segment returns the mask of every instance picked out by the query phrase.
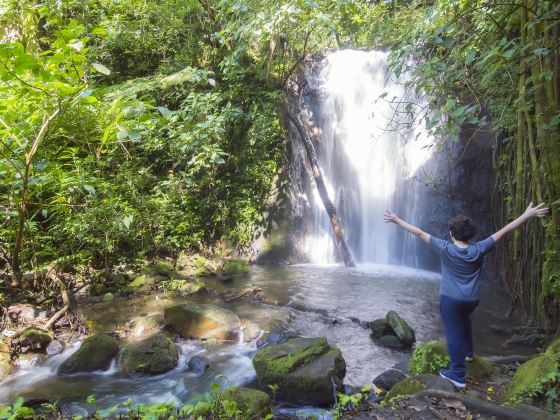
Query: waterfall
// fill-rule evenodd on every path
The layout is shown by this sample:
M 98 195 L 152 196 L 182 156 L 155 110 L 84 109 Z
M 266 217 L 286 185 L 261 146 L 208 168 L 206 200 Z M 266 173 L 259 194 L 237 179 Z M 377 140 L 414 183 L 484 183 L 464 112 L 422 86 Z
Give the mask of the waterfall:
M 315 136 L 318 157 L 329 193 L 339 213 L 348 245 L 358 262 L 388 263 L 403 260 L 402 256 L 391 255 L 392 245 L 397 229 L 383 222 L 383 211 L 397 207 L 411 210 L 414 206 L 413 197 L 403 197 L 394 193 L 402 181 L 413 176 L 415 172 L 432 155 L 428 145 L 430 140 L 422 124 L 404 125 L 410 122 L 403 111 L 407 103 L 419 101 L 404 90 L 404 77 L 396 81 L 388 76 L 386 51 L 340 50 L 328 53 L 324 60 L 322 68 L 308 84 L 317 92 L 317 100 L 312 112 L 319 133 Z M 306 236 L 304 246 L 308 258 L 315 263 L 329 263 L 335 261 L 335 249 L 330 222 L 315 189 L 311 198 L 310 229 Z M 401 200 L 410 200 L 410 202 L 397 202 L 397 196 Z M 407 211 L 406 217 L 412 217 L 412 211 Z

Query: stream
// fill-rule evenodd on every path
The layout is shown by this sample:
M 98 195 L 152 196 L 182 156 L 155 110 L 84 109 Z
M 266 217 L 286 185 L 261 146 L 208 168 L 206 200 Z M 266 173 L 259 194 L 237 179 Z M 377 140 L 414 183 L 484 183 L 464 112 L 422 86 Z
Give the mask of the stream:
M 353 269 L 334 265 L 252 266 L 250 274 L 227 285 L 214 278 L 206 280 L 211 293 L 201 293 L 183 298 L 161 293 L 144 297 L 122 298 L 83 305 L 82 310 L 87 319 L 95 322 L 97 329 L 108 332 L 120 330 L 133 318 L 162 313 L 164 307 L 176 303 L 193 301 L 218 304 L 234 311 L 242 318 L 252 320 L 264 329 L 312 337 L 326 336 L 330 344 L 339 346 L 347 365 L 346 385 L 356 387 L 370 383 L 374 377 L 385 370 L 410 358 L 410 353 L 381 348 L 374 344 L 367 329 L 362 328 L 353 318 L 366 321 L 384 317 L 388 310 L 395 310 L 415 328 L 418 343 L 444 336 L 438 310 L 439 274 L 407 267 L 366 264 Z M 77 342 L 60 354 L 46 359 L 40 364 L 20 368 L 15 375 L 0 384 L 0 402 L 5 403 L 18 396 L 33 400 L 60 400 L 73 414 L 86 414 L 88 406 L 84 399 L 94 393 L 99 408 L 108 407 L 130 399 L 134 402 L 151 403 L 173 402 L 177 404 L 198 401 L 214 381 L 224 386 L 254 385 L 256 379 L 251 360 L 257 349 L 257 342 L 228 344 L 191 340 L 179 340 L 180 360 L 177 368 L 159 376 L 126 377 L 118 369 L 118 355 L 108 371 L 60 377 L 56 375 L 57 367 L 79 347 Z M 473 324 L 476 352 L 483 355 L 518 353 L 524 349 L 501 349 L 505 338 L 497 335 L 488 328 L 493 324 L 505 326 L 514 324 L 516 320 L 505 320 L 504 316 L 509 308 L 509 300 L 503 292 L 484 284 L 480 305 L 474 313 Z M 225 304 L 222 295 L 229 289 L 249 286 L 262 286 L 265 296 L 264 302 Z M 211 368 L 199 377 L 188 369 L 187 362 L 193 355 L 203 355 L 210 360 Z

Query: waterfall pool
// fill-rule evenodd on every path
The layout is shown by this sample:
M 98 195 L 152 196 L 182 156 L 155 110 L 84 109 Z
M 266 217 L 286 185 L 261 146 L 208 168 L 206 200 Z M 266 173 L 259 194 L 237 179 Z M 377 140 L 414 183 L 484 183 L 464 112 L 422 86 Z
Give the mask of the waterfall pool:
M 176 303 L 193 301 L 217 304 L 235 311 L 241 318 L 252 320 L 263 328 L 292 333 L 304 336 L 325 336 L 331 344 L 339 346 L 347 364 L 346 385 L 357 386 L 368 384 L 379 373 L 410 358 L 410 352 L 400 352 L 379 347 L 371 340 L 369 331 L 358 324 L 355 319 L 366 321 L 384 317 L 388 310 L 395 310 L 415 328 L 418 343 L 442 337 L 443 333 L 438 311 L 439 274 L 405 267 L 380 265 L 361 265 L 354 269 L 338 266 L 299 265 L 295 266 L 254 266 L 246 277 L 235 279 L 233 283 L 226 285 L 211 277 L 206 284 L 212 292 L 181 298 L 161 293 L 145 297 L 123 298 L 83 305 L 83 314 L 105 332 L 118 330 L 133 318 L 161 313 L 164 307 Z M 86 414 L 88 406 L 84 400 L 93 393 L 100 408 L 122 403 L 130 398 L 133 402 L 152 403 L 172 402 L 177 404 L 195 401 L 210 390 L 212 382 L 220 383 L 223 387 L 255 384 L 256 379 L 251 360 L 257 349 L 256 343 L 242 344 L 207 343 L 194 340 L 179 340 L 180 358 L 178 367 L 163 375 L 128 377 L 119 371 L 117 358 L 108 371 L 60 377 L 56 375 L 57 367 L 78 347 L 78 343 L 67 348 L 62 354 L 48 358 L 38 365 L 20 368 L 15 375 L 0 384 L 0 402 L 5 403 L 18 395 L 31 400 L 60 400 L 73 414 Z M 486 286 L 482 290 L 481 304 L 475 312 L 473 320 L 475 351 L 483 355 L 518 353 L 524 349 L 504 349 L 500 346 L 507 338 L 496 335 L 489 327 L 493 324 L 506 326 L 516 320 L 505 320 L 504 316 L 509 308 L 509 300 L 502 291 Z M 225 304 L 222 294 L 233 288 L 245 287 L 249 284 L 262 287 L 266 296 L 263 302 Z M 193 355 L 204 355 L 212 365 L 201 377 L 188 370 L 187 362 Z

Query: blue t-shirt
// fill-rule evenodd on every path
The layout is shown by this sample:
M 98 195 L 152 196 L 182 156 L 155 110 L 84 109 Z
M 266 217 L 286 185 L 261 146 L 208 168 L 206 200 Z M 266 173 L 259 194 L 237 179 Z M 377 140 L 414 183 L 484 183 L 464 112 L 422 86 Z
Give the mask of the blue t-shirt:
M 483 258 L 493 247 L 496 240 L 491 236 L 482 241 L 470 244 L 464 249 L 460 248 L 450 241 L 447 241 L 430 236 L 429 244 L 431 249 L 440 255 L 442 266 L 442 282 L 440 290 L 440 294 L 459 300 L 470 301 L 475 301 L 479 299 L 479 279 Z

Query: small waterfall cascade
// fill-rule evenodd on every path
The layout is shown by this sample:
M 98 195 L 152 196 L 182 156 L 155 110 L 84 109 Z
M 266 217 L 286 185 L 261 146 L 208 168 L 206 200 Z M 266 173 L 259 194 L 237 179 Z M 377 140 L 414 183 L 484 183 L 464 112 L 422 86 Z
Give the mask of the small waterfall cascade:
M 316 137 L 317 154 L 329 193 L 337 209 L 347 242 L 358 263 L 386 263 L 404 261 L 403 256 L 391 255 L 396 228 L 383 222 L 383 214 L 386 209 L 407 209 L 406 214 L 400 214 L 411 222 L 413 201 L 402 203 L 396 200 L 409 200 L 395 192 L 401 181 L 410 177 L 431 157 L 430 140 L 422 124 L 409 124 L 403 107 L 418 101 L 405 91 L 403 76 L 399 81 L 389 77 L 387 70 L 387 53 L 382 51 L 338 50 L 327 54 L 323 66 L 314 79 L 307 82 L 316 93 L 317 99 L 312 111 L 319 133 Z M 311 198 L 310 227 L 303 246 L 308 257 L 313 263 L 331 263 L 336 261 L 336 251 L 329 220 L 316 190 Z

